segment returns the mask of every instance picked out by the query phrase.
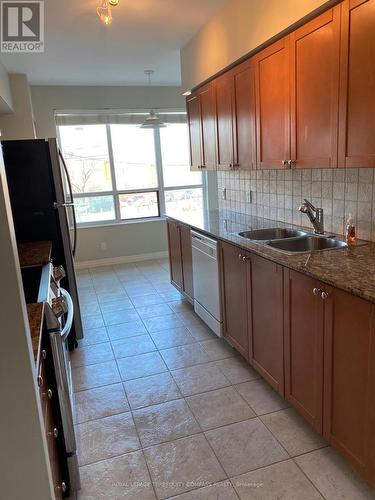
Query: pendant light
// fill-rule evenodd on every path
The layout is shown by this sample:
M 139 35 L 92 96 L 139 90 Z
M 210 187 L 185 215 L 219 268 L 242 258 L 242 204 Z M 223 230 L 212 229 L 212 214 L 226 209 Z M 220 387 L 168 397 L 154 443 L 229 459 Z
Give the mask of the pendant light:
M 100 4 L 97 8 L 97 13 L 99 17 L 99 18 L 104 25 L 107 26 L 111 25 L 113 19 L 112 14 L 112 7 L 116 7 L 119 3 L 119 0 L 101 0 Z
M 140 128 L 147 129 L 157 129 L 166 127 L 166 125 L 160 118 L 152 108 L 152 106 L 151 105 L 151 109 L 146 119 L 143 123 Z M 152 70 L 146 70 L 143 72 L 147 75 L 148 79 L 148 83 L 150 90 L 150 95 L 151 93 L 151 75 L 155 72 Z

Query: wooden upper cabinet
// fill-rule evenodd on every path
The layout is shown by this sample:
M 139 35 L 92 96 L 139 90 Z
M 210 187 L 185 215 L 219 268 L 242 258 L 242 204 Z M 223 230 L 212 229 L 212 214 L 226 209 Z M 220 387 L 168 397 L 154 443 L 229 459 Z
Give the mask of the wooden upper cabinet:
M 290 148 L 290 110 L 289 87 L 289 37 L 285 37 L 260 52 L 254 57 L 255 69 L 256 110 L 257 134 L 257 167 L 266 169 L 285 168 L 284 162 L 291 159 Z
M 188 297 L 193 301 L 193 280 L 192 257 L 192 249 L 191 234 L 190 227 L 180 224 L 181 253 L 182 264 L 183 290 Z
M 250 334 L 249 357 L 253 365 L 261 374 L 280 394 L 284 395 L 284 372 L 283 319 L 283 267 L 259 256 L 251 255 L 251 276 L 250 280 L 251 298 L 251 306 L 249 310 L 249 330 Z
M 222 301 L 224 317 L 224 337 L 247 359 L 249 359 L 248 346 L 248 326 L 247 322 L 248 306 L 247 291 L 249 266 L 243 257 L 246 257 L 246 253 L 237 247 L 223 242 L 221 244 L 221 263 Z
M 210 84 L 199 91 L 202 126 L 202 167 L 208 170 L 216 170 L 216 113 L 215 90 L 214 85 Z
M 182 259 L 181 252 L 181 246 L 180 227 L 176 222 L 168 220 L 167 222 L 168 244 L 169 249 L 170 269 L 171 282 L 180 290 L 184 289 L 183 288 Z
M 352 167 L 375 167 L 375 66 L 374 62 L 375 46 L 375 0 L 346 0 L 342 5 L 342 30 L 341 53 L 340 90 L 339 148 L 339 166 Z
M 324 374 L 325 378 L 324 421 L 324 435 L 328 441 L 346 457 L 358 471 L 375 484 L 375 472 L 373 463 L 375 442 L 374 426 L 375 420 L 375 350 L 374 305 L 366 301 L 338 289 L 327 288 L 328 297 L 325 303 L 325 361 Z
M 251 61 L 247 61 L 234 70 L 234 85 L 236 136 L 236 148 L 238 168 L 245 169 L 252 169 L 256 167 L 256 154 L 255 95 L 254 66 Z
M 339 77 L 340 19 L 340 6 L 336 6 L 290 34 L 291 131 L 291 158 L 297 168 L 328 168 L 337 166 L 338 116 Z
M 320 284 L 315 280 L 303 274 L 284 268 L 284 322 L 285 366 L 285 397 L 310 424 L 317 431 L 322 433 L 323 419 L 323 323 L 324 303 L 319 293 Z
M 194 94 L 188 97 L 186 101 L 189 130 L 190 156 L 190 164 L 191 170 L 199 170 L 202 164 L 202 137 L 201 114 L 200 98 L 198 94 Z
M 234 127 L 234 83 L 233 74 L 230 70 L 229 72 L 219 77 L 215 80 L 216 96 L 217 130 L 217 164 L 219 170 L 227 170 L 235 168 L 237 165 L 234 136 L 235 132 Z

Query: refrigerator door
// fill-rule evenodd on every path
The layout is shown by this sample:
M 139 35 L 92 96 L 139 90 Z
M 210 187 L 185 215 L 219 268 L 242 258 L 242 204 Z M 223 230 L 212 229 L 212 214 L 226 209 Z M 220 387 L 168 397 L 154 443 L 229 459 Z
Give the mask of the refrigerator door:
M 82 339 L 83 335 L 82 320 L 81 321 L 78 293 L 74 263 L 73 250 L 71 243 L 71 230 L 69 226 L 68 211 L 72 205 L 67 206 L 67 200 L 64 188 L 63 178 L 64 166 L 61 161 L 56 139 L 53 138 L 48 140 L 52 169 L 52 173 L 56 195 L 55 207 L 59 218 L 66 265 L 66 270 L 69 286 L 69 292 L 72 298 L 75 313 L 73 321 L 74 325 L 75 335 L 77 339 Z

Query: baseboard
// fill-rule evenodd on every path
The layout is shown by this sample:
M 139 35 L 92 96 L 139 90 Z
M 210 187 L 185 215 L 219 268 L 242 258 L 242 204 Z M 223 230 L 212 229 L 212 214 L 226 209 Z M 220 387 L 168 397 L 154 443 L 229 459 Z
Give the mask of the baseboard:
M 138 262 L 142 261 L 160 259 L 168 257 L 168 251 L 164 251 L 160 252 L 125 256 L 85 261 L 76 261 L 75 264 L 76 269 L 82 269 L 99 267 L 104 266 L 109 266 L 119 264 Z

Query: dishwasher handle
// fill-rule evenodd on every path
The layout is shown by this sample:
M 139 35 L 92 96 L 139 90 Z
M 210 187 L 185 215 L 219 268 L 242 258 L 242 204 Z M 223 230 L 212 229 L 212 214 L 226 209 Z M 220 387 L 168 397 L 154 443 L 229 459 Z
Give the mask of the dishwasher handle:
M 218 243 L 217 241 L 195 232 L 191 230 L 192 246 L 193 251 L 196 250 L 209 256 L 215 259 L 217 258 L 217 253 Z

